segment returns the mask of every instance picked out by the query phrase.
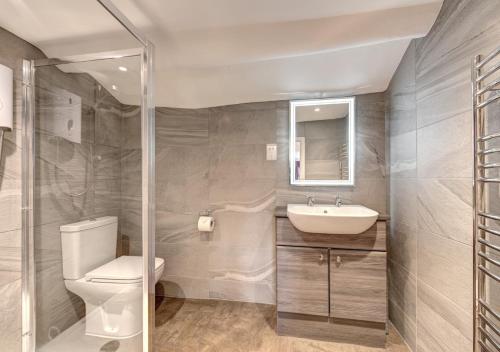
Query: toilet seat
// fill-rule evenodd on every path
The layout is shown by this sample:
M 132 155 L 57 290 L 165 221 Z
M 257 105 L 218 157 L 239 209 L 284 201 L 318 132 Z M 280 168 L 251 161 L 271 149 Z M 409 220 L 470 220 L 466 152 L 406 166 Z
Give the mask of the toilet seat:
M 143 256 L 121 256 L 85 274 L 84 279 L 88 282 L 99 283 L 122 284 L 127 284 L 142 283 L 143 275 Z M 158 280 L 164 266 L 164 258 L 155 258 L 155 279 Z

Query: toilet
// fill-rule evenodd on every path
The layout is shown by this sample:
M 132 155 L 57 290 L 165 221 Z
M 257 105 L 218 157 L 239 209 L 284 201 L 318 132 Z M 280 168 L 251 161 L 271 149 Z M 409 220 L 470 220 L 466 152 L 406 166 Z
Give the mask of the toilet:
M 86 307 L 86 314 L 85 323 L 87 335 L 117 339 L 123 339 L 132 337 L 142 332 L 142 280 L 143 260 L 142 256 L 123 256 L 116 258 L 116 252 L 118 221 L 117 217 L 108 216 L 60 226 L 62 247 L 63 267 L 63 275 L 66 288 L 83 299 Z M 160 278 L 164 269 L 164 259 L 155 257 L 155 284 Z

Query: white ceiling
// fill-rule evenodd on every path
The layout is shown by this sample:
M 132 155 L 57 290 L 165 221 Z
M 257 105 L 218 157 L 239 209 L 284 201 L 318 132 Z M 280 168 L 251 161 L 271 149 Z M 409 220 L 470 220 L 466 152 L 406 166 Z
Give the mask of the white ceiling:
M 114 0 L 115 5 L 156 44 L 156 103 L 160 106 L 197 108 L 246 102 L 360 94 L 385 90 L 411 39 L 424 36 L 433 24 L 443 0 L 252 0 Z M 42 49 L 50 57 L 61 57 L 87 53 L 127 49 L 136 45 L 129 35 L 93 0 L 53 0 L 49 1 L 29 0 L 1 0 L 0 25 Z M 133 68 L 125 74 L 110 65 L 85 64 L 85 69 L 96 77 L 110 92 L 112 83 L 118 85 L 118 91 L 112 91 L 123 103 L 138 104 L 137 73 Z

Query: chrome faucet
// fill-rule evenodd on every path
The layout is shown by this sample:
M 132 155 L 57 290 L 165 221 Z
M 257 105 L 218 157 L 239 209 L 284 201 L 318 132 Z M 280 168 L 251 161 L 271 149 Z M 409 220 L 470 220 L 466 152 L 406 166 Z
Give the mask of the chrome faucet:
M 315 201 L 314 197 L 310 196 L 307 196 L 307 205 L 312 207 L 313 205 L 314 207 Z
M 336 207 L 340 207 L 343 203 L 339 194 L 337 194 L 335 203 Z

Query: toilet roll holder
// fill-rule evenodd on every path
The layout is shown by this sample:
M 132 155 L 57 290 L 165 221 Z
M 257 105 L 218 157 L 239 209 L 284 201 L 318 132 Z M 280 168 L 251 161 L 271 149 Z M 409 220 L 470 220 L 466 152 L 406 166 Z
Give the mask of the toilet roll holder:
M 199 216 L 211 216 L 212 212 L 211 210 L 207 209 L 205 210 L 203 210 L 199 212 Z

